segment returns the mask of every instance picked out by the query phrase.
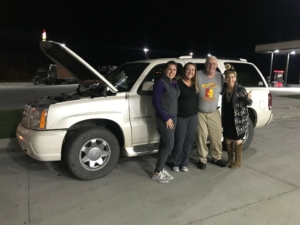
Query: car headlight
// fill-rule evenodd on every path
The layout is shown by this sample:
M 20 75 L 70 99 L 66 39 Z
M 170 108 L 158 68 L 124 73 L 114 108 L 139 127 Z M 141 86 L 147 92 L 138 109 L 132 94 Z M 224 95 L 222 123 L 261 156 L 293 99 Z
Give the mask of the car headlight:
M 47 116 L 48 109 L 38 108 L 32 108 L 31 114 L 30 117 L 30 128 L 35 129 L 44 130 L 46 128 Z

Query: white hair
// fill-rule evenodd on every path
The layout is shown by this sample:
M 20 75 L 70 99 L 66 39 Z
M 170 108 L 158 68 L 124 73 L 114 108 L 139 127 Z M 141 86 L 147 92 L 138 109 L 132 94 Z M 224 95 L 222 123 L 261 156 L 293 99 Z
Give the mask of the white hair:
M 214 59 L 218 60 L 217 57 L 210 55 L 212 56 L 209 56 L 206 58 L 205 65 L 209 59 Z

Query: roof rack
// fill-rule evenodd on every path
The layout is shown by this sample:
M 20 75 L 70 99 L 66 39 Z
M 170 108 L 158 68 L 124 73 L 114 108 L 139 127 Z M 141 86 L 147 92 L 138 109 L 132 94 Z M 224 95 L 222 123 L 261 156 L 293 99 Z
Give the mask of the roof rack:
M 190 55 L 186 56 L 182 56 L 178 57 L 180 59 L 191 59 L 193 57 Z
M 245 62 L 247 62 L 247 60 L 243 58 L 239 58 L 225 57 L 217 57 L 218 59 L 227 60 L 237 60 Z M 186 55 L 184 56 L 180 56 L 177 58 L 182 59 L 186 59 L 199 58 L 196 56 L 194 57 L 190 55 Z M 205 57 L 199 57 L 202 58 L 207 58 Z

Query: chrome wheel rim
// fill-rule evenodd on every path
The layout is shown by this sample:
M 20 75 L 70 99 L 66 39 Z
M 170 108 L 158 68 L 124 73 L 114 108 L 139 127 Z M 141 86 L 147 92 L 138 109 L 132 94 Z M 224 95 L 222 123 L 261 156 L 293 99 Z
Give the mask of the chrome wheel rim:
M 81 165 L 86 169 L 91 171 L 95 171 L 100 169 L 104 167 L 108 162 L 110 158 L 111 154 L 111 149 L 108 143 L 104 140 L 99 138 L 95 138 L 88 141 L 83 145 L 80 151 L 79 158 Z

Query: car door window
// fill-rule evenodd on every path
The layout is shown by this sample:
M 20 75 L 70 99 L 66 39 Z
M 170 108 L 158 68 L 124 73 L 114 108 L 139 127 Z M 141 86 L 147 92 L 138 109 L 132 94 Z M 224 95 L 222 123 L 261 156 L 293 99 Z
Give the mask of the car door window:
M 143 95 L 143 94 L 147 94 L 148 95 L 152 93 L 152 90 L 144 91 L 143 92 L 142 88 L 145 82 L 149 83 L 149 85 L 151 81 L 154 84 L 158 80 L 164 75 L 163 73 L 165 65 L 166 64 L 161 64 L 154 66 L 147 75 L 141 84 L 138 90 L 138 94 Z M 178 63 L 177 64 L 177 71 L 176 76 L 180 75 L 183 67 L 182 64 Z

